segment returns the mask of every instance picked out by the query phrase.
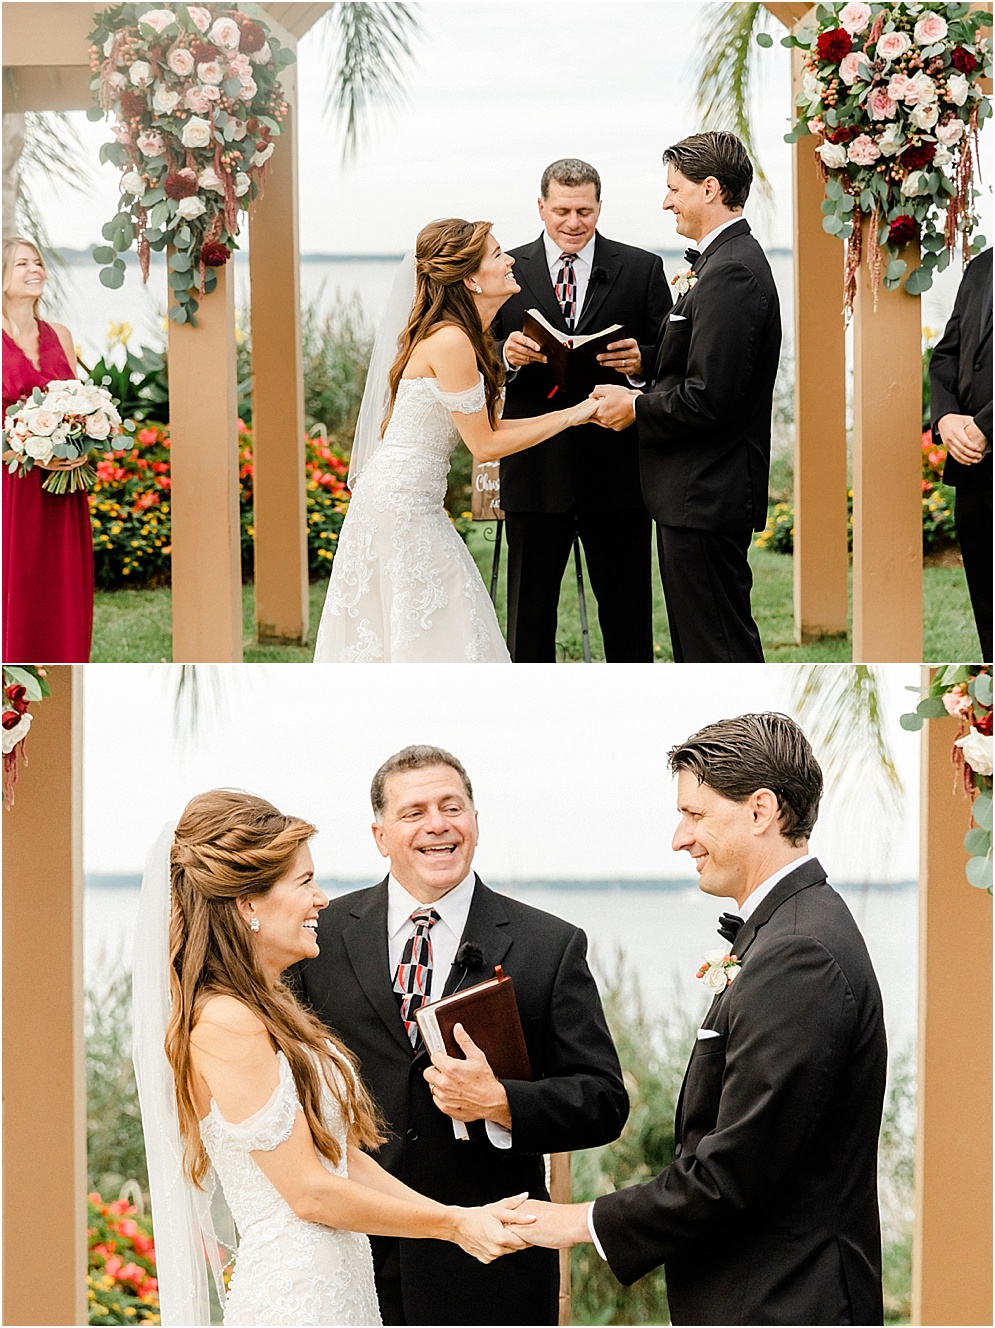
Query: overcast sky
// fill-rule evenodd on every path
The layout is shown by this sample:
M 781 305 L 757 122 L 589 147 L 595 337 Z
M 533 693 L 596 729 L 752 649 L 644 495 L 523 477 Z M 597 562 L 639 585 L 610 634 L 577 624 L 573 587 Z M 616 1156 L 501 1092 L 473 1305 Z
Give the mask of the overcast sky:
M 486 880 L 690 878 L 689 858 L 669 848 L 676 821 L 674 782 L 666 772 L 665 752 L 707 722 L 744 711 L 788 708 L 789 665 L 716 665 L 691 668 L 400 666 L 383 669 L 342 666 L 232 666 L 220 671 L 228 701 L 215 721 L 203 724 L 192 752 L 176 750 L 169 688 L 177 674 L 168 666 L 90 665 L 85 676 L 85 859 L 88 872 L 139 872 L 147 849 L 164 820 L 178 817 L 188 798 L 211 787 L 237 786 L 267 797 L 282 809 L 312 819 L 321 831 L 313 847 L 319 875 L 378 880 L 384 866 L 370 836 L 369 784 L 376 769 L 393 752 L 414 741 L 448 747 L 463 761 L 473 782 L 482 829 L 476 864 Z M 912 706 L 905 687 L 918 685 L 918 670 L 911 666 L 887 666 L 885 708 L 888 731 L 907 788 L 907 809 L 889 849 L 877 810 L 866 796 L 841 808 L 840 790 L 830 785 L 813 844 L 836 880 L 907 881 L 917 874 L 918 738 L 901 730 L 897 716 Z

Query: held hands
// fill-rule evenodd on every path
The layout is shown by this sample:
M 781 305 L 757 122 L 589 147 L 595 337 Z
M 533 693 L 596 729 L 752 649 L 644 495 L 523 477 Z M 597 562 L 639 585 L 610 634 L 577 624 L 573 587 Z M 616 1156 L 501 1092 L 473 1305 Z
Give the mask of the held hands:
M 635 421 L 634 399 L 640 393 L 636 390 L 612 384 L 598 384 L 593 391 L 593 396 L 598 402 L 597 412 L 594 416 L 594 422 L 604 427 L 619 431 L 632 425 Z
M 951 456 L 962 465 L 972 465 L 978 463 L 984 456 L 988 441 L 975 424 L 971 416 L 953 413 L 947 413 L 938 422 L 937 427 L 941 440 Z
M 528 1192 L 524 1193 L 477 1208 L 455 1208 L 457 1227 L 456 1241 L 464 1251 L 486 1264 L 505 1254 L 525 1248 L 529 1242 L 523 1236 L 533 1220 L 517 1211 L 528 1199 Z
M 608 368 L 614 369 L 621 373 L 631 377 L 639 374 L 642 366 L 641 355 L 638 343 L 634 337 L 607 344 L 606 352 L 597 356 L 598 363 Z
M 516 1228 L 529 1244 L 554 1249 L 568 1248 L 591 1239 L 587 1221 L 588 1203 L 562 1204 L 538 1200 L 528 1200 L 514 1218 Z
M 466 1122 L 484 1119 L 511 1128 L 511 1117 L 505 1090 L 493 1073 L 485 1056 L 460 1024 L 455 1024 L 453 1033 L 467 1059 L 458 1059 L 441 1052 L 432 1055 L 433 1065 L 423 1072 L 436 1106 L 451 1119 Z
M 74 459 L 52 458 L 48 463 L 35 460 L 34 465 L 43 470 L 50 471 L 64 470 L 69 471 L 77 469 L 86 464 L 89 459 L 89 453 L 85 453 L 79 457 Z M 12 451 L 4 452 L 1 459 L 5 463 L 17 458 L 18 454 Z
M 504 346 L 504 355 L 511 368 L 518 369 L 533 363 L 546 363 L 546 356 L 542 353 L 539 345 L 520 331 L 514 331 L 508 337 Z

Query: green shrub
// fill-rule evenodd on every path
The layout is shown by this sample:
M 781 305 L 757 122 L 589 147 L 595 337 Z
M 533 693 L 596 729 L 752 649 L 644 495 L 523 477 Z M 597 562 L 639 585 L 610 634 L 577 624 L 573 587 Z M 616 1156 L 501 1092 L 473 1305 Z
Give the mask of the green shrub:
M 89 1190 L 117 1196 L 129 1181 L 136 1181 L 145 1194 L 148 1188 L 147 1166 L 137 1090 L 131 1058 L 131 974 L 122 970 L 109 977 L 103 972 L 86 992 L 84 1022 L 86 1046 L 87 1096 L 87 1161 Z
M 313 303 L 302 312 L 302 349 L 305 423 L 309 431 L 320 425 L 342 445 L 350 445 L 365 385 L 373 337 L 357 296 L 322 315 Z

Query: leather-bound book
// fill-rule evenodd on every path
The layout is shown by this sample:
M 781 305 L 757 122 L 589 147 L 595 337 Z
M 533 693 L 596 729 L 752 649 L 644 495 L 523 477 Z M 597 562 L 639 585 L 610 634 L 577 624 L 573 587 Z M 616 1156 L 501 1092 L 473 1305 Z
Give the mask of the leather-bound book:
M 569 404 L 588 395 L 598 381 L 604 381 L 604 369 L 597 361 L 597 356 L 606 352 L 608 344 L 626 338 L 628 334 L 622 324 L 614 324 L 598 332 L 577 337 L 557 330 L 546 319 L 538 309 L 529 309 L 523 316 L 523 333 L 540 346 L 556 384 L 549 397 L 563 393 L 562 404 Z
M 464 1059 L 464 1053 L 453 1033 L 454 1025 L 460 1024 L 486 1058 L 496 1078 L 532 1080 L 532 1073 L 512 980 L 497 964 L 494 977 L 422 1007 L 415 1014 L 425 1046 L 430 1053 L 444 1052 L 455 1059 Z M 453 1121 L 457 1138 L 482 1137 L 483 1122 L 470 1122 L 470 1131 L 462 1122 Z

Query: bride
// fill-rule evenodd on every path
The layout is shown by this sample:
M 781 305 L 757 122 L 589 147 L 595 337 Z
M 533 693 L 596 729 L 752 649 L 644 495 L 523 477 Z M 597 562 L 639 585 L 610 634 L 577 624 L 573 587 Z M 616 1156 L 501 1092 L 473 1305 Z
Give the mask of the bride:
M 316 642 L 315 662 L 510 662 L 490 599 L 471 556 L 443 508 L 451 453 L 461 437 L 477 461 L 491 461 L 522 451 L 591 418 L 598 406 L 594 398 L 535 418 L 505 421 L 498 418 L 504 376 L 488 328 L 498 310 L 519 288 L 512 274 L 514 259 L 502 252 L 487 223 L 450 219 L 432 222 L 419 233 L 414 255 L 404 261 L 379 329 L 355 436 L 349 475 L 352 498 L 340 535 Z
M 134 976 L 134 1055 L 146 1141 L 162 1320 L 163 1324 L 210 1324 L 207 1251 L 226 1324 L 380 1324 L 368 1234 L 451 1240 L 485 1263 L 526 1243 L 502 1222 L 512 1220 L 525 1195 L 479 1208 L 448 1207 L 424 1197 L 385 1172 L 367 1152 L 382 1142 L 376 1107 L 364 1088 L 349 1052 L 296 1000 L 280 978 L 289 965 L 317 954 L 316 915 L 329 901 L 316 884 L 308 842 L 316 828 L 249 794 L 219 789 L 193 798 L 174 829 L 166 827 L 149 857 L 142 888 Z M 210 1203 L 216 1177 L 239 1234 L 238 1255 L 227 1292 Z

